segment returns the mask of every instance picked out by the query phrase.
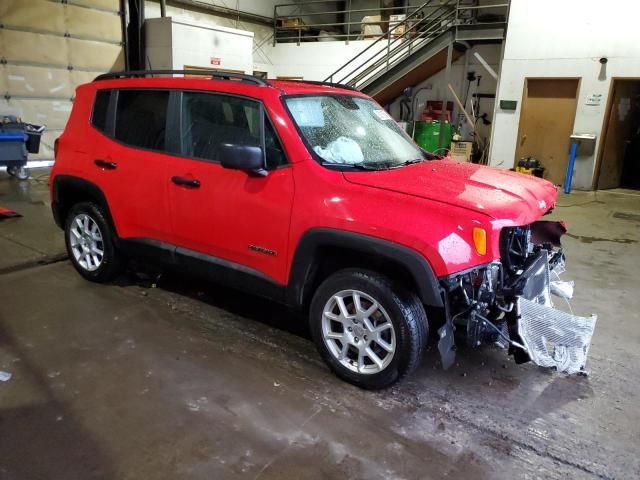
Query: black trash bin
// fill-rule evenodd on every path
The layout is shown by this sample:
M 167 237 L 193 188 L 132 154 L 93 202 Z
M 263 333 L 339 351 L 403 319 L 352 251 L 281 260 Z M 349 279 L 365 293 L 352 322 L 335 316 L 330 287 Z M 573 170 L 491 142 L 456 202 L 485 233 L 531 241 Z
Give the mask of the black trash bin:
M 26 146 L 28 153 L 38 154 L 40 146 L 40 141 L 45 128 L 45 126 L 41 126 L 30 124 L 25 124 L 25 132 L 27 136 Z

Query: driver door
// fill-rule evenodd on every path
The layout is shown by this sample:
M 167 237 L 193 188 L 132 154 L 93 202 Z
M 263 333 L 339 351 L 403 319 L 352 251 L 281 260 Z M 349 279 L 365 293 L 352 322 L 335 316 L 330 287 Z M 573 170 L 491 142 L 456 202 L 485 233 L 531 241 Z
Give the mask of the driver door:
M 169 201 L 174 242 L 178 247 L 178 253 L 189 255 L 202 254 L 198 257 L 206 261 L 223 261 L 232 269 L 242 266 L 282 284 L 286 283 L 287 239 L 294 191 L 292 173 L 274 129 L 268 119 L 260 102 L 244 97 L 205 92 L 181 92 L 180 97 L 180 156 L 173 157 L 168 168 Z M 243 171 L 226 169 L 220 165 L 220 146 L 225 143 L 261 146 L 266 144 L 269 154 L 265 156 L 267 176 L 258 176 Z

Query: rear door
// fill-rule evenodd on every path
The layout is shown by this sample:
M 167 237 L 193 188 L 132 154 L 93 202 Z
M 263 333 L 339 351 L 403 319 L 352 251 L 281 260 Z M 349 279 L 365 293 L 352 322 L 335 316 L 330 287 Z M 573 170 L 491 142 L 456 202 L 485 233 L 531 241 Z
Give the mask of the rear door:
M 96 116 L 94 111 L 93 125 L 105 134 L 97 138 L 92 149 L 95 158 L 91 159 L 96 182 L 102 189 L 107 199 L 114 223 L 121 238 L 136 238 L 144 241 L 155 240 L 166 242 L 170 241 L 170 223 L 167 202 L 166 172 L 168 155 L 166 137 L 170 90 L 123 89 L 112 91 L 109 98 L 110 107 L 106 116 Z M 107 100 L 99 95 L 96 106 L 102 104 Z
M 183 249 L 230 262 L 230 267 L 244 266 L 279 283 L 286 283 L 285 264 L 288 234 L 294 188 L 291 168 L 288 164 L 280 141 L 260 102 L 245 97 L 205 92 L 182 92 L 180 103 L 180 118 L 181 156 L 172 158 L 169 164 L 168 176 L 172 179 L 169 189 L 169 200 L 175 244 Z M 264 133 L 266 177 L 241 171 L 221 168 L 219 145 L 226 143 L 263 146 L 263 129 Z

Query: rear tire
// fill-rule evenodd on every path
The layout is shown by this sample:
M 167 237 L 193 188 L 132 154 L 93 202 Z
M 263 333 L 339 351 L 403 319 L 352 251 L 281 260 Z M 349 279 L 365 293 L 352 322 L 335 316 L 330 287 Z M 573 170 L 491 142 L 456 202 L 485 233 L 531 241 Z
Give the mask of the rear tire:
M 428 325 L 425 310 L 416 294 L 399 285 L 394 285 L 392 281 L 383 275 L 367 270 L 346 269 L 334 273 L 321 284 L 315 293 L 310 307 L 310 330 L 319 353 L 332 370 L 340 378 L 364 389 L 382 389 L 390 386 L 414 370 L 422 358 L 428 335 Z
M 82 202 L 73 206 L 67 216 L 65 224 L 65 241 L 68 254 L 73 265 L 80 274 L 86 279 L 94 282 L 103 283 L 113 280 L 124 268 L 124 259 L 121 253 L 116 248 L 115 233 L 102 208 L 97 204 L 90 202 Z

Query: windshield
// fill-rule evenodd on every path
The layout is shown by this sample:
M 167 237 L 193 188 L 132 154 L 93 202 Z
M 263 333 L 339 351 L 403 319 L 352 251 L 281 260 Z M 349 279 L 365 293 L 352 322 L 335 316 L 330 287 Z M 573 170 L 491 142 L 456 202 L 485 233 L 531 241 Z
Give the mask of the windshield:
M 337 165 L 354 167 L 359 166 L 374 168 L 391 168 L 424 159 L 422 152 L 401 129 L 395 121 L 375 102 L 365 98 L 343 95 L 321 95 L 316 96 L 288 97 L 285 102 L 294 120 L 308 145 L 322 160 L 324 165 Z

